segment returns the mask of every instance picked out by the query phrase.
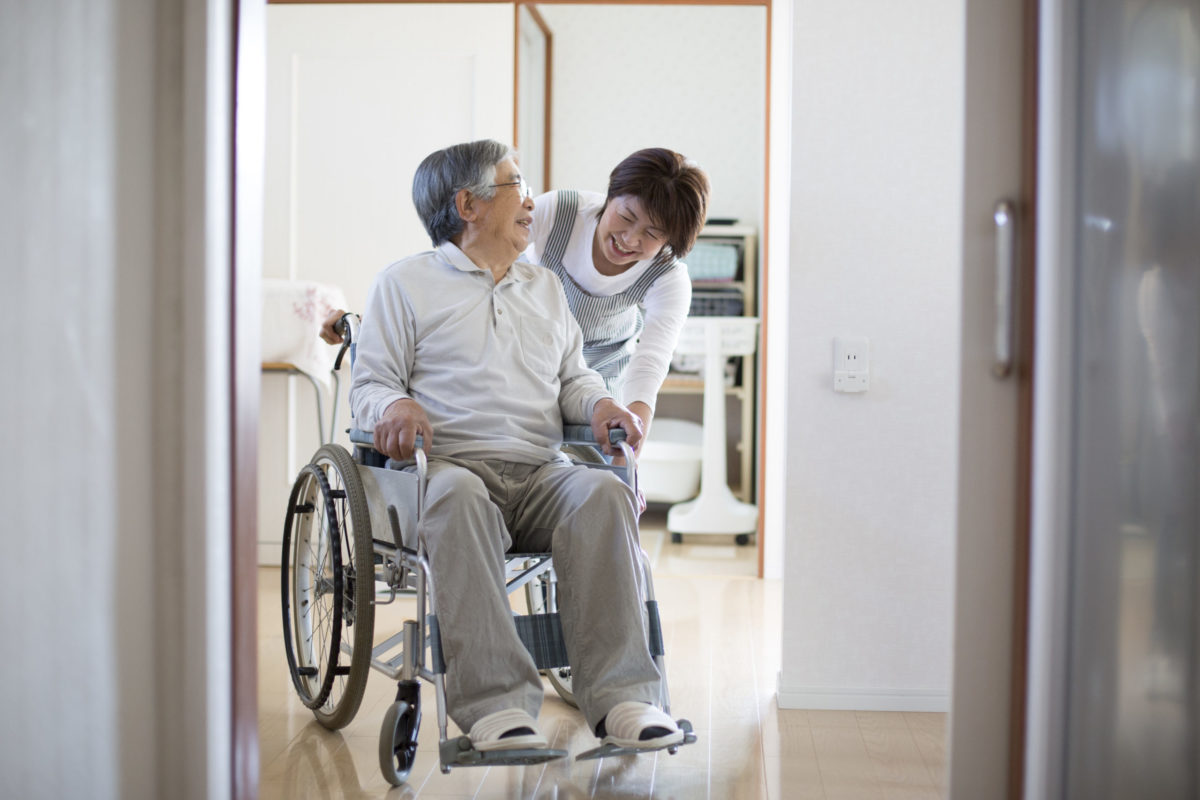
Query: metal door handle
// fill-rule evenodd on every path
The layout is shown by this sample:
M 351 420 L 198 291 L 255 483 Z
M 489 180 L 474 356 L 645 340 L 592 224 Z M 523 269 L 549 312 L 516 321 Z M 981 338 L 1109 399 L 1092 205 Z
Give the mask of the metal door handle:
M 996 272 L 995 303 L 995 359 L 992 370 L 996 378 L 1005 378 L 1012 372 L 1014 347 L 1015 315 L 1016 241 L 1016 218 L 1014 204 L 1006 199 L 998 202 L 994 211 Z

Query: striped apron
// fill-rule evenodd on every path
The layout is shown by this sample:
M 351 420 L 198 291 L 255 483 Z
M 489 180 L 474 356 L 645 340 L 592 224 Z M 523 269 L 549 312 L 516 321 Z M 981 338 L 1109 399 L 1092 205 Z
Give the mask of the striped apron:
M 578 215 L 579 193 L 572 190 L 559 190 L 557 197 L 555 220 L 542 256 L 542 265 L 553 270 L 562 283 L 570 309 L 580 326 L 583 334 L 583 354 L 587 364 L 604 378 L 607 390 L 619 399 L 624 370 L 629 364 L 636 340 L 644 325 L 643 313 L 639 305 L 655 280 L 672 269 L 677 261 L 669 247 L 665 247 L 641 276 L 623 292 L 609 296 L 592 295 L 579 286 L 563 265 L 562 260 Z

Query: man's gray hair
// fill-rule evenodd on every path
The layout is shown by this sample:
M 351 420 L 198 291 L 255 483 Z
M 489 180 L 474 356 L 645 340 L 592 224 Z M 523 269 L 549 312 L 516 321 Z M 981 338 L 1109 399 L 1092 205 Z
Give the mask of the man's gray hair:
M 464 189 L 483 199 L 490 199 L 496 193 L 494 187 L 496 166 L 507 158 L 516 156 L 516 152 L 510 146 L 494 140 L 487 139 L 451 146 L 435 152 L 425 158 L 415 172 L 412 191 L 413 201 L 419 216 L 435 247 L 454 238 L 464 229 L 464 223 L 458 213 L 455 203 L 456 194 Z

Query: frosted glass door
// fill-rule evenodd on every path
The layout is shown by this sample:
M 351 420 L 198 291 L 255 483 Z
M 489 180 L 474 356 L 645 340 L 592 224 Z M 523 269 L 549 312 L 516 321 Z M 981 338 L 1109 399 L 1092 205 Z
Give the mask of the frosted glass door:
M 1078 7 L 1079 56 L 1077 154 L 1074 264 L 1069 265 L 1074 307 L 1071 460 L 1073 479 L 1069 520 L 1068 660 L 1065 694 L 1065 797 L 1093 800 L 1108 798 L 1194 798 L 1198 796 L 1197 567 L 1200 391 L 1200 46 L 1196 2 L 1088 1 Z

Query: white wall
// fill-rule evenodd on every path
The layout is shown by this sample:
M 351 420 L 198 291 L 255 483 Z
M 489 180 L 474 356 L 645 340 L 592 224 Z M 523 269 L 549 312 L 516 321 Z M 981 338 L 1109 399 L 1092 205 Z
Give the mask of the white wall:
M 668 147 L 694 159 L 708 171 L 713 185 L 709 216 L 735 218 L 761 229 L 765 130 L 765 8 L 759 7 L 601 6 L 545 5 L 538 7 L 553 33 L 554 70 L 553 74 L 551 187 L 605 191 L 612 166 L 637 149 L 654 146 Z
M 0 587 L 0 678 L 5 700 L 0 722 L 0 778 L 6 798 L 228 797 L 230 784 L 229 323 L 231 41 L 230 3 L 219 0 L 90 0 L 83 2 L 5 4 L 0 23 L 0 175 L 0 243 L 12 346 L 0 402 L 0 497 L 6 510 L 0 533 L 6 568 Z
M 794 708 L 948 709 L 955 525 L 962 159 L 963 3 L 959 0 L 933 0 L 893 5 L 855 0 L 796 0 L 793 6 L 794 56 L 789 293 L 788 421 L 787 528 L 780 705 Z M 831 387 L 832 340 L 836 335 L 870 338 L 871 389 L 862 395 L 835 394 Z

